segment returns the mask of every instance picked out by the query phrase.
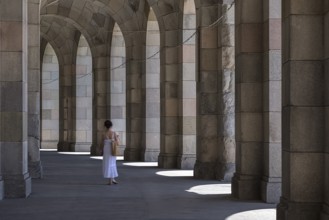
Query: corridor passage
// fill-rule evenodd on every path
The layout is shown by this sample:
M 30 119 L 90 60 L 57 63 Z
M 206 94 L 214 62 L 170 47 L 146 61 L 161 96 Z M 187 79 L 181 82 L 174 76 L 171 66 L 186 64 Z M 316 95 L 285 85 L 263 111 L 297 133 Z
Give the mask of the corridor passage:
M 241 201 L 235 200 L 230 196 L 231 186 L 217 181 L 194 180 L 191 171 L 157 169 L 156 163 L 130 162 L 118 161 L 119 185 L 107 185 L 101 174 L 101 168 L 102 162 L 100 157 L 92 157 L 83 153 L 63 153 L 44 151 L 41 154 L 44 172 L 44 177 L 40 180 L 33 180 L 32 193 L 28 199 L 7 199 L 0 202 L 0 220 L 7 220 L 114 220 L 128 219 L 135 220 L 166 220 L 170 219 L 181 220 L 194 220 L 271 220 L 275 220 L 275 206 L 259 202 Z

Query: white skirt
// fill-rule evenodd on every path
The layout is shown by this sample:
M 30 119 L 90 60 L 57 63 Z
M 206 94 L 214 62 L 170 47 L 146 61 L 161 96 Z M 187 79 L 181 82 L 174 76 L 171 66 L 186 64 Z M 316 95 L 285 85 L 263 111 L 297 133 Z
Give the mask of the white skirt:
M 112 143 L 111 140 L 106 140 L 104 141 L 103 156 L 103 174 L 104 178 L 113 178 L 118 177 L 118 175 L 116 163 L 116 156 L 112 156 L 111 151 L 111 147 Z

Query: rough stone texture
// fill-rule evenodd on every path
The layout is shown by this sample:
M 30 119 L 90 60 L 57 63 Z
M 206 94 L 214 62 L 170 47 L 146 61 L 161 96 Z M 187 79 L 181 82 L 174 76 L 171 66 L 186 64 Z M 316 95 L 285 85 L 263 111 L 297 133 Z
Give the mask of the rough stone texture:
M 198 101 L 197 112 L 197 140 L 196 163 L 194 169 L 194 177 L 202 179 L 216 179 L 216 168 L 219 155 L 218 139 L 219 129 L 218 119 L 219 109 L 219 84 L 218 86 L 219 78 L 218 67 L 220 66 L 218 63 L 218 40 L 219 38 L 218 25 L 207 27 L 216 21 L 220 15 L 219 10 L 222 6 L 217 4 L 217 2 L 213 2 L 210 4 L 206 4 L 197 6 L 197 27 L 201 28 L 199 36 L 199 43 L 198 48 L 199 56 L 199 71 L 197 75 L 197 97 Z
M 217 165 L 217 171 L 216 178 L 220 180 L 231 181 L 235 170 L 235 150 L 236 146 L 235 139 L 235 62 L 234 55 L 235 57 L 234 48 L 235 44 L 234 40 L 235 36 L 234 29 L 234 6 L 223 3 L 221 15 L 224 16 L 222 21 L 219 25 L 219 36 L 218 40 L 219 50 L 219 58 L 220 63 L 218 67 L 219 71 L 219 76 L 218 83 L 219 89 L 218 93 L 220 97 L 219 106 L 220 106 L 218 119 L 220 128 L 218 132 L 219 137 L 218 142 L 220 147 Z

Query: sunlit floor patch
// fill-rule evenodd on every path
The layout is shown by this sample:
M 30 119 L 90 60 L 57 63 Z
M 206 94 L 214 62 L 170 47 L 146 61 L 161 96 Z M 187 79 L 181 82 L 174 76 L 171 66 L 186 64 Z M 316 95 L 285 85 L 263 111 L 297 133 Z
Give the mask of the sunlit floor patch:
M 257 210 L 253 210 L 242 212 L 235 214 L 232 215 L 225 219 L 226 220 L 266 220 L 275 220 L 276 218 L 276 210 L 274 209 L 261 209 Z
M 55 152 L 58 150 L 56 149 L 40 149 L 41 152 Z
M 185 191 L 195 193 L 201 195 L 216 195 L 231 194 L 231 184 L 210 184 L 206 185 L 201 185 L 195 186 Z
M 58 152 L 58 154 L 67 155 L 90 155 L 90 152 Z
M 96 160 L 103 160 L 103 156 L 92 156 L 89 158 Z M 122 161 L 123 160 L 123 156 L 117 156 L 117 161 Z
M 169 171 L 160 171 L 156 173 L 158 175 L 170 177 L 193 177 L 193 170 L 171 170 Z
M 104 158 L 101 156 L 93 156 L 89 158 L 97 160 L 102 160 Z
M 156 162 L 126 162 L 128 163 L 123 163 L 123 165 L 127 166 L 142 167 L 157 167 L 158 165 L 158 163 Z

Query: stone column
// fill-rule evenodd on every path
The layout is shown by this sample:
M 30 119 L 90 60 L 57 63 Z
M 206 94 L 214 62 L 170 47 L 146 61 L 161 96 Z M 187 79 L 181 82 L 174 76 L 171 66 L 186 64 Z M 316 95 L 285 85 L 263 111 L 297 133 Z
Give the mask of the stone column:
M 232 186 L 232 192 L 235 197 L 242 199 L 260 199 L 261 195 L 261 181 L 263 169 L 263 130 L 263 37 L 263 0 L 235 0 L 236 44 L 236 135 L 236 172 L 233 179 Z
M 75 137 L 76 123 L 76 62 L 76 58 L 78 43 L 80 36 L 76 31 L 70 30 L 69 34 L 68 32 L 69 38 L 65 40 L 70 42 L 68 47 L 61 48 L 64 64 L 63 62 L 62 66 L 60 62 L 60 78 L 59 85 L 60 89 L 59 100 L 59 110 L 60 108 L 59 117 L 60 124 L 59 129 L 60 133 L 59 136 L 58 151 L 74 151 L 75 149 L 76 135 Z
M 180 134 L 178 158 L 177 162 L 178 168 L 185 169 L 193 169 L 196 158 L 196 33 L 196 10 L 194 0 L 188 0 L 184 2 L 183 29 L 183 42 L 184 42 L 182 50 L 182 73 L 180 83 L 180 89 L 179 93 L 180 97 L 179 105 L 180 121 Z
M 218 36 L 219 54 L 218 56 L 219 64 L 218 68 L 219 72 L 218 84 L 219 104 L 219 112 L 218 121 L 219 125 L 218 136 L 218 147 L 219 145 L 218 159 L 216 172 L 216 179 L 227 181 L 231 181 L 235 169 L 235 105 L 235 52 L 234 41 L 235 37 L 234 14 L 234 5 L 232 5 L 232 0 L 223 1 L 223 5 L 219 9 L 219 15 L 223 17 L 218 25 L 219 37 Z
M 134 33 L 134 32 L 126 32 L 122 31 L 125 35 L 127 51 L 126 55 L 127 59 L 126 71 L 127 88 L 126 103 L 126 129 L 127 135 L 126 140 L 127 145 L 124 152 L 124 156 L 125 160 L 130 161 L 140 161 L 142 158 L 142 149 L 144 128 L 145 112 L 145 94 L 143 91 L 143 85 L 142 76 L 145 71 L 145 43 L 146 35 L 143 31 Z
M 99 154 L 101 146 L 103 145 L 103 141 L 104 125 L 104 121 L 107 120 L 110 112 L 110 95 L 109 97 L 110 88 L 106 86 L 109 84 L 110 77 L 109 64 L 110 57 L 107 55 L 109 50 L 109 45 L 101 45 L 98 50 L 100 53 L 93 55 L 93 61 L 94 65 L 93 69 L 94 75 L 93 110 L 93 144 L 91 150 L 91 154 L 95 155 Z
M 217 168 L 217 164 L 219 152 L 218 142 L 219 126 L 218 120 L 219 104 L 218 84 L 219 80 L 218 67 L 218 25 L 216 25 L 209 27 L 208 26 L 214 23 L 218 18 L 218 2 L 200 1 L 199 5 L 197 5 L 197 26 L 200 30 L 198 34 L 198 47 L 199 52 L 198 59 L 199 64 L 197 78 L 197 97 L 198 101 L 197 110 L 197 152 L 196 163 L 194 169 L 194 177 L 204 179 L 216 179 Z
M 327 47 L 329 44 L 329 10 L 329 4 L 326 4 L 324 9 L 325 9 L 324 15 L 325 17 L 324 22 L 324 26 L 325 36 L 324 43 L 326 46 L 324 53 L 324 64 L 325 70 L 324 68 L 325 84 L 325 116 L 326 120 L 325 125 L 325 132 L 328 133 L 329 129 L 329 120 L 328 122 L 329 114 L 329 80 L 329 48 Z M 329 220 L 329 136 L 327 135 L 326 134 L 324 157 L 325 157 L 324 174 L 324 181 L 325 179 L 324 186 L 325 186 L 324 191 L 325 195 L 324 198 L 324 202 L 322 214 L 322 220 Z
M 2 175 L 4 182 L 5 197 L 10 198 L 26 197 L 30 195 L 31 191 L 31 179 L 28 170 L 28 88 L 27 80 L 28 64 L 28 0 L 2 0 L 0 3 L 0 28 L 1 32 L 0 45 L 0 127 L 1 165 Z M 0 197 L 2 197 L 3 188 L 0 176 Z
M 156 17 L 152 8 L 150 8 L 148 19 L 147 27 L 146 46 L 146 72 L 144 82 L 145 82 L 146 104 L 145 134 L 145 142 L 144 157 L 143 161 L 150 161 L 148 162 L 158 161 L 158 157 L 160 152 L 160 53 L 156 54 L 160 49 L 160 33 L 158 21 Z
M 42 168 L 40 158 L 40 133 L 41 135 L 40 126 L 40 58 L 40 25 L 39 0 L 29 0 L 28 3 L 28 66 L 28 149 L 29 147 L 28 156 L 29 159 L 28 164 L 29 168 L 29 172 L 32 178 L 42 178 Z
M 328 54 L 323 52 L 328 40 L 323 38 L 326 35 L 324 23 L 327 24 L 327 16 L 324 20 L 323 12 L 324 8 L 329 8 L 323 1 L 306 1 L 300 2 L 286 1 L 283 5 L 283 54 L 283 72 L 282 76 L 283 98 L 282 120 L 283 124 L 282 151 L 282 194 L 281 201 L 278 207 L 277 220 L 287 220 L 310 219 L 319 220 L 321 211 L 324 207 L 324 213 L 328 213 L 323 203 L 324 198 L 328 195 L 328 185 L 325 185 L 328 175 L 325 169 L 324 153 L 327 136 L 326 132 L 327 118 L 325 105 L 328 103 L 328 97 L 324 95 L 328 90 L 328 86 L 324 83 L 328 83 L 328 74 L 324 74 L 324 59 Z M 324 215 L 322 219 L 328 219 L 328 215 Z
M 172 24 L 170 19 L 168 19 L 166 25 L 168 30 L 161 32 L 161 61 L 160 92 L 161 108 L 160 106 L 161 117 L 160 121 L 161 125 L 161 138 L 160 153 L 158 159 L 158 166 L 161 168 L 177 168 L 177 160 L 179 145 L 179 82 L 181 71 L 181 65 L 180 61 L 181 47 L 181 30 L 177 29 L 176 24 Z M 178 19 L 176 12 L 166 16 L 168 17 L 173 16 Z M 175 25 L 175 28 L 171 27 Z
M 264 22 L 263 26 L 264 54 L 263 63 L 264 67 L 263 82 L 263 112 L 264 140 L 264 159 L 263 166 L 264 168 L 262 182 L 262 200 L 269 203 L 278 203 L 281 193 L 281 169 L 282 165 L 281 160 L 281 91 L 281 15 L 281 1 L 274 1 L 266 0 L 264 3 L 264 12 L 263 16 Z

